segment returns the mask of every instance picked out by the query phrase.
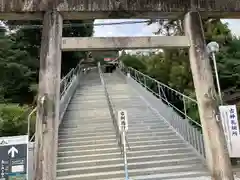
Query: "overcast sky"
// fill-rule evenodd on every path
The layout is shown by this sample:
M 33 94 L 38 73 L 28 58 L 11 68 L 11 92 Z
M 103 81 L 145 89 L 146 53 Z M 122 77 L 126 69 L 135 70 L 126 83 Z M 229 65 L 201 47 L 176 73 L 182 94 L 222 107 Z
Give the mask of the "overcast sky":
M 133 24 L 115 25 L 99 26 L 95 26 L 94 31 L 94 36 L 98 36 L 96 37 L 103 36 L 101 37 L 110 36 L 150 36 L 154 34 L 152 33 L 158 30 L 158 26 L 157 24 L 153 24 L 148 26 L 144 23 L 140 23 L 138 24 Z M 229 20 L 222 20 L 223 22 L 227 22 L 229 25 L 229 27 L 235 35 L 240 36 L 240 19 L 231 19 Z M 144 21 L 143 19 L 139 19 L 135 20 L 131 19 L 126 19 L 104 20 L 98 19 L 100 20 L 95 20 L 95 22 L 96 24 L 101 23 L 110 23 L 126 21 Z M 2 25 L 2 23 L 0 20 L 0 25 Z
M 158 29 L 158 25 L 157 24 L 153 24 L 149 26 L 143 23 L 144 24 L 130 24 L 106 26 L 95 26 L 95 31 L 94 36 L 119 36 L 149 36 L 154 34 L 152 33 Z M 221 21 L 229 23 L 229 27 L 232 31 L 235 34 L 239 36 L 240 36 L 240 20 L 234 20 L 230 19 L 232 20 L 223 20 Z M 135 21 L 137 20 L 129 19 L 119 19 L 117 20 L 95 20 L 95 23 L 110 23 L 114 22 L 131 21 Z M 143 20 L 138 20 L 141 21 Z

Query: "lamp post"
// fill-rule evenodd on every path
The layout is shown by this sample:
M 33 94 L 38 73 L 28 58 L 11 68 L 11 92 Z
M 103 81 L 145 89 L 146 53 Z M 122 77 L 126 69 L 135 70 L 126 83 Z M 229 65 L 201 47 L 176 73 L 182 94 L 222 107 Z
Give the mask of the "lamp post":
M 223 105 L 223 103 L 221 91 L 219 79 L 217 68 L 217 66 L 215 54 L 217 52 L 219 52 L 219 44 L 216 42 L 213 41 L 207 44 L 207 50 L 209 54 L 212 58 L 214 66 L 214 68 L 216 79 L 217 86 L 220 102 L 220 104 Z

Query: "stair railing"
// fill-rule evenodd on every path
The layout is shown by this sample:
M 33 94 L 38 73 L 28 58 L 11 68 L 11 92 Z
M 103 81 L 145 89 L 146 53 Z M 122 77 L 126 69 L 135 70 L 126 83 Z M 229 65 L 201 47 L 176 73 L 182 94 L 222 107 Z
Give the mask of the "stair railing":
M 81 73 L 82 69 L 81 65 L 84 60 L 81 60 L 78 65 L 74 68 L 71 69 L 69 73 L 62 78 L 60 84 L 60 123 L 62 119 L 67 107 L 74 92 L 74 88 L 75 90 L 78 83 L 78 77 Z M 31 120 L 31 118 L 36 111 L 37 111 L 37 107 L 36 107 L 29 113 L 28 118 L 28 134 L 30 134 Z M 33 142 L 35 138 L 35 132 L 30 138 L 29 142 Z
M 111 117 L 111 119 L 112 119 L 116 134 L 116 138 L 121 151 L 122 154 L 122 148 L 121 144 L 122 144 L 121 136 L 118 126 L 117 118 L 114 111 L 113 106 L 113 104 L 110 98 L 105 82 L 102 71 L 102 68 L 100 62 L 98 64 L 98 69 L 100 77 L 101 82 L 103 86 L 104 90 L 108 105 Z
M 195 150 L 203 157 L 205 157 L 204 143 L 202 131 L 202 127 L 200 123 L 200 119 L 198 111 L 198 105 L 196 100 L 179 92 L 163 83 L 162 83 L 147 75 L 135 69 L 130 67 L 126 67 L 121 61 L 119 67 L 122 73 L 126 75 L 138 83 L 155 97 L 150 100 L 155 106 L 158 111 L 168 122 L 182 137 L 185 140 L 194 147 Z M 151 96 L 147 95 L 145 96 L 148 98 Z M 137 89 L 140 86 L 136 86 Z
M 127 146 L 126 135 L 127 131 L 126 133 L 126 128 L 125 124 L 123 125 L 121 125 L 121 131 L 122 129 L 121 134 L 122 142 L 123 150 L 124 166 L 125 176 L 125 180 L 129 180 L 128 169 L 127 153 Z
M 111 119 L 112 119 L 116 134 L 116 137 L 122 156 L 123 154 L 124 164 L 125 180 L 129 180 L 128 170 L 127 155 L 127 148 L 126 135 L 125 126 L 121 127 L 122 131 L 121 132 L 119 126 L 118 121 L 116 115 L 116 113 L 114 109 L 114 107 L 107 89 L 107 87 L 103 76 L 102 69 L 100 62 L 98 64 L 98 68 L 101 81 L 102 84 L 104 88 L 105 94 L 107 101 L 111 117 Z

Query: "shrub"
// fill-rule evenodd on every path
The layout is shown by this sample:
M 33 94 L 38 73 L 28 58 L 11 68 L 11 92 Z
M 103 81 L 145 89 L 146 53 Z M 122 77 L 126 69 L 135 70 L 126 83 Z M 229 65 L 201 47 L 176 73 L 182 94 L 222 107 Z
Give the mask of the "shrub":
M 20 106 L 17 104 L 0 104 L 0 136 L 10 136 L 25 135 L 27 134 L 28 124 L 28 116 L 31 111 L 31 108 L 28 106 Z M 30 128 L 30 137 L 35 131 L 35 114 L 34 114 L 31 119 Z

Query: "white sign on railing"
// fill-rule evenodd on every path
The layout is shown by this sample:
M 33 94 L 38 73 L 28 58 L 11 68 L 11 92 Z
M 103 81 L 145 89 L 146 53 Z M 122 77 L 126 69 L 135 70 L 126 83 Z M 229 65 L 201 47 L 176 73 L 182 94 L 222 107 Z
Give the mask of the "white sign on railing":
M 220 106 L 219 109 L 221 117 L 223 127 L 227 143 L 229 153 L 230 157 L 236 157 L 234 158 L 240 157 L 240 136 L 238 119 L 237 114 L 237 110 L 236 105 L 230 105 L 226 106 Z
M 125 128 L 126 133 L 128 130 L 128 122 L 127 111 L 125 110 L 119 110 L 118 113 L 118 121 L 119 131 L 122 132 Z

